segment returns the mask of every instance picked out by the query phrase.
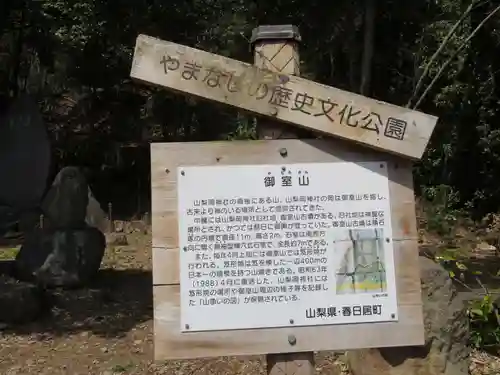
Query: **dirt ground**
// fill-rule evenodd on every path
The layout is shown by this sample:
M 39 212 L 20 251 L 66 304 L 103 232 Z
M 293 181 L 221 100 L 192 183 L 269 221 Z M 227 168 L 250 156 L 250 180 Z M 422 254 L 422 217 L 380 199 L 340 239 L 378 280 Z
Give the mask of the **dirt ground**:
M 138 229 L 128 235 L 128 246 L 109 246 L 98 279 L 87 289 L 67 292 L 56 292 L 53 301 L 55 307 L 50 315 L 38 322 L 20 327 L 0 330 L 0 375 L 22 375 L 26 374 L 55 375 L 61 374 L 100 375 L 126 374 L 217 375 L 229 374 L 234 375 L 265 374 L 265 362 L 263 357 L 237 358 L 221 358 L 186 361 L 170 361 L 163 364 L 153 364 L 152 297 L 150 234 Z M 316 359 L 317 373 L 323 375 L 348 375 L 349 371 L 339 355 L 332 353 L 319 353 Z M 499 375 L 500 369 L 497 359 L 487 356 L 483 353 L 474 353 L 471 370 L 473 375 Z
M 55 293 L 54 303 L 55 307 L 51 315 L 38 322 L 13 329 L 0 330 L 0 374 L 5 375 L 37 374 L 42 375 L 70 375 L 155 374 L 188 375 L 235 374 L 265 374 L 265 363 L 262 357 L 240 358 L 222 358 L 186 361 L 170 361 L 163 364 L 153 364 L 153 320 L 150 235 L 138 230 L 127 235 L 129 244 L 125 246 L 108 246 L 98 279 L 88 289 Z M 322 353 L 317 356 L 317 368 L 320 374 L 345 374 L 345 365 L 332 353 Z

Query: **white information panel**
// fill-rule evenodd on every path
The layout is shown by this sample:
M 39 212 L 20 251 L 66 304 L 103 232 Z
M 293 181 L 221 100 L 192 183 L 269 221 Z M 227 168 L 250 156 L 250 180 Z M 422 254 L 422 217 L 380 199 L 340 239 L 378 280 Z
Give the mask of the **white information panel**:
M 339 162 L 280 165 L 258 165 L 179 167 L 178 172 L 178 193 L 181 300 L 181 331 L 185 332 L 396 321 L 398 317 L 387 168 L 386 162 L 349 163 Z

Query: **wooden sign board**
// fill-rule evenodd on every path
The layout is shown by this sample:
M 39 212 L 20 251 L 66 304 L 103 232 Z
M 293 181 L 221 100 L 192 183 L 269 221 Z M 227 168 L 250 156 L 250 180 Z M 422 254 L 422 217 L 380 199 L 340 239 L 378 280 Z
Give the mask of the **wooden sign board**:
M 369 98 L 310 81 L 299 77 L 263 70 L 246 63 L 192 48 L 142 35 L 137 38 L 131 73 L 131 77 L 146 83 L 226 104 L 295 125 L 344 139 L 412 159 L 421 159 L 437 121 L 436 117 Z
M 424 337 L 414 197 L 412 183 L 411 162 L 372 150 L 357 152 L 345 142 L 337 140 L 265 140 L 257 141 L 158 143 L 151 145 L 155 360 L 221 356 L 424 345 Z

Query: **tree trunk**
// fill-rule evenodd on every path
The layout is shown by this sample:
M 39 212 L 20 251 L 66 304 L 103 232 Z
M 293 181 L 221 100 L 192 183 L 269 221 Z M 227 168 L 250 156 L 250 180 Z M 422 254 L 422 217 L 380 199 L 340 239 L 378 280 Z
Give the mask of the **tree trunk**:
M 361 82 L 359 91 L 361 95 L 368 95 L 369 93 L 371 81 L 372 66 L 374 47 L 375 26 L 376 10 L 375 0 L 365 0 L 365 27 L 364 42 L 362 63 L 361 76 Z

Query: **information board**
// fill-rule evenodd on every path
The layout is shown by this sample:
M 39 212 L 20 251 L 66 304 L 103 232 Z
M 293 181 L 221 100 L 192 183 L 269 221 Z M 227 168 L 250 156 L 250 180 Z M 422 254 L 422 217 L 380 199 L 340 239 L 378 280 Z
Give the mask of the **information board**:
M 387 169 L 386 162 L 337 162 L 279 165 L 196 166 L 178 167 L 178 218 L 179 222 L 181 331 L 186 332 L 379 322 L 398 320 L 398 314 Z

